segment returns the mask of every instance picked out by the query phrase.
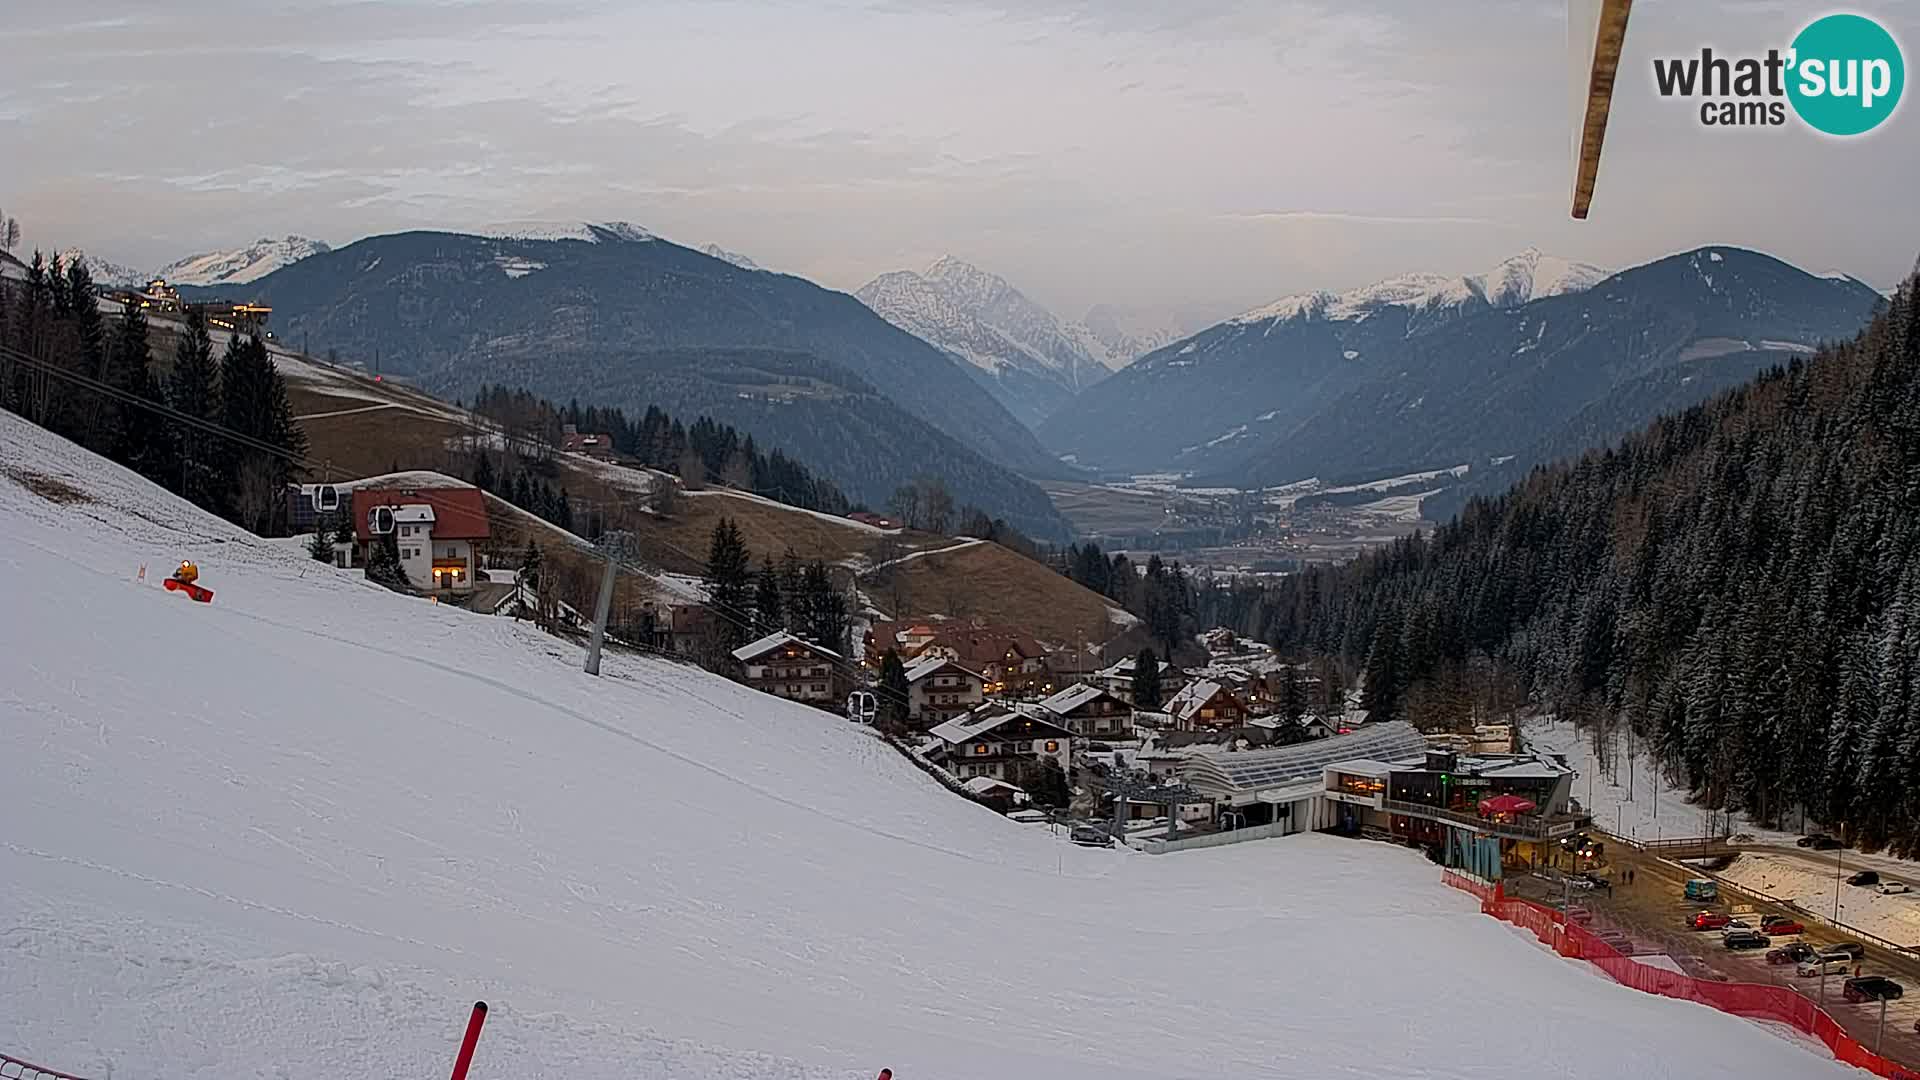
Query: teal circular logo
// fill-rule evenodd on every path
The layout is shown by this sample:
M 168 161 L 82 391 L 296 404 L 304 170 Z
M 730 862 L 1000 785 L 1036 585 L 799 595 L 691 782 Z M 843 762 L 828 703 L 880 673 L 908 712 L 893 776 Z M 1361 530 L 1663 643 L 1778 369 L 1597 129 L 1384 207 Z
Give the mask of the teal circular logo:
M 1894 112 L 1904 88 L 1904 62 L 1898 45 L 1890 33 L 1874 20 L 1856 14 L 1834 14 L 1818 19 L 1802 29 L 1793 41 L 1787 90 L 1790 103 L 1803 121 L 1818 131 L 1834 136 L 1853 136 L 1873 130 Z

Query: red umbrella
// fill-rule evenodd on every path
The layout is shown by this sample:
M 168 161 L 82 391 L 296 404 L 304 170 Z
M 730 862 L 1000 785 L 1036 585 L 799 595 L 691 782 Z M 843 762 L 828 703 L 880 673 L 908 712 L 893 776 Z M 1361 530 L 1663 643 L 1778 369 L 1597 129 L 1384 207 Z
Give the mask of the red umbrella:
M 1516 814 L 1529 812 L 1536 809 L 1536 804 L 1532 801 L 1516 795 L 1509 794 L 1492 797 L 1481 801 L 1478 806 L 1482 814 Z

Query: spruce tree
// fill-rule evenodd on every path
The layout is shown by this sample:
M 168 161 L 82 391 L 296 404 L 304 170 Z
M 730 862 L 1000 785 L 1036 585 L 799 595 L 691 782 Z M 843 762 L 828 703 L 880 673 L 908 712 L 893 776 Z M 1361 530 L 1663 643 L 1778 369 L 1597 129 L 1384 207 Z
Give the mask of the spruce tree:
M 754 619 L 756 632 L 763 636 L 786 627 L 786 620 L 782 594 L 778 575 L 770 554 L 764 557 L 762 566 L 755 579 Z
M 721 642 L 729 652 L 745 642 L 752 602 L 752 588 L 750 555 L 733 518 L 722 517 L 712 532 L 704 580 L 707 607 L 712 611 Z
M 307 547 L 310 557 L 316 561 L 331 564 L 333 560 L 333 551 L 330 531 L 326 524 L 317 521 L 315 530 L 308 543 Z
M 909 687 L 904 664 L 896 648 L 889 648 L 882 656 L 879 681 L 876 693 L 880 727 L 885 733 L 897 736 L 904 733 L 909 725 Z
M 167 402 L 175 411 L 212 423 L 219 418 L 221 406 L 216 365 L 203 309 L 197 306 L 187 310 L 184 330 L 176 345 L 174 365 L 166 387 Z M 219 436 L 197 427 L 183 424 L 180 428 L 180 450 L 179 493 L 198 506 L 219 513 L 224 512 L 224 488 L 220 478 L 222 446 Z
M 1158 710 L 1164 701 L 1159 656 L 1150 648 L 1140 650 L 1135 659 L 1133 682 L 1133 703 L 1136 708 L 1148 711 Z

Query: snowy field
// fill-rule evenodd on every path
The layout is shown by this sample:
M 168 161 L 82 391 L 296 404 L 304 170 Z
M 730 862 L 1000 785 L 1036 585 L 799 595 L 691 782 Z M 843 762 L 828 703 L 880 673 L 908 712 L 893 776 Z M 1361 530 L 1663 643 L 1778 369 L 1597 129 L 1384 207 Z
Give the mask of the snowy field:
M 10 584 L 0 659 L 0 1050 L 83 1075 L 150 1078 L 433 1076 L 447 1067 L 469 1002 L 493 1004 L 474 1077 L 869 1079 L 885 1064 L 902 1080 L 1009 1078 L 1658 1078 L 1766 1080 L 1857 1076 L 1738 1019 L 1622 988 L 1563 961 L 1439 884 L 1433 867 L 1405 849 L 1313 836 L 1162 857 L 1077 848 L 950 796 L 880 743 L 839 721 L 664 662 L 612 657 L 601 680 L 579 674 L 577 649 L 513 624 L 393 595 L 204 516 L 122 471 L 0 414 L 0 567 Z M 216 603 L 195 605 L 154 583 L 180 557 L 196 559 Z M 93 499 L 55 504 L 17 481 L 61 495 L 54 477 Z

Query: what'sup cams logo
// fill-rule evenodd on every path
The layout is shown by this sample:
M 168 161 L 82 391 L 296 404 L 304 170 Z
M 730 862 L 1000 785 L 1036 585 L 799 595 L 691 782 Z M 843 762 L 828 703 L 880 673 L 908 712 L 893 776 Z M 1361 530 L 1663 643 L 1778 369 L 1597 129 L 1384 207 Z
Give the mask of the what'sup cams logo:
M 1854 14 L 1832 14 L 1816 20 L 1800 30 L 1787 50 L 1769 49 L 1764 57 L 1726 57 L 1704 47 L 1698 57 L 1654 59 L 1655 85 L 1661 97 L 1699 99 L 1699 122 L 1708 127 L 1780 126 L 1787 123 L 1788 109 L 1810 128 L 1830 136 L 1853 136 L 1868 133 L 1883 124 L 1896 110 L 1904 88 L 1904 62 L 1898 43 L 1886 29 L 1870 18 Z

